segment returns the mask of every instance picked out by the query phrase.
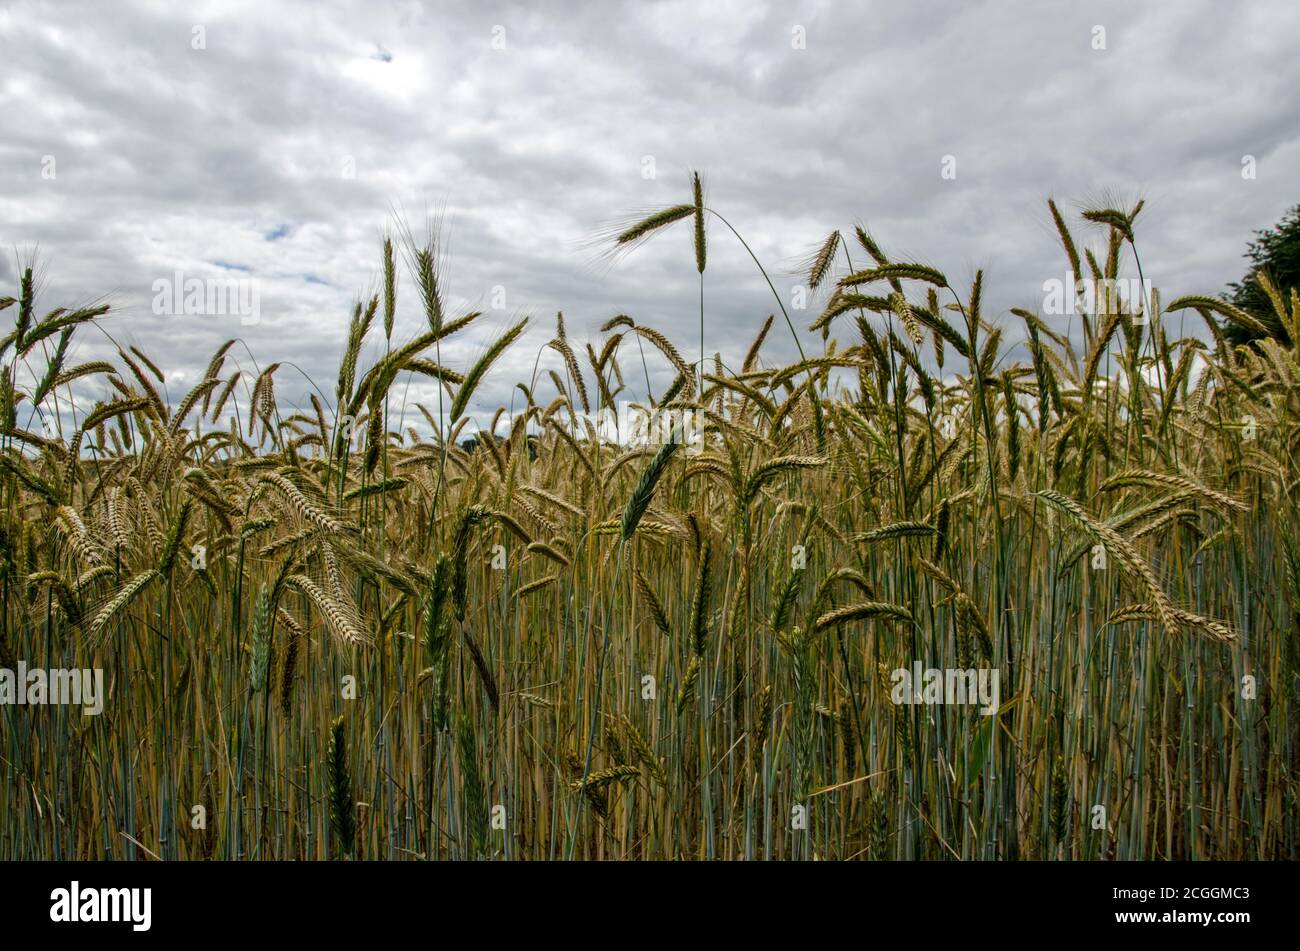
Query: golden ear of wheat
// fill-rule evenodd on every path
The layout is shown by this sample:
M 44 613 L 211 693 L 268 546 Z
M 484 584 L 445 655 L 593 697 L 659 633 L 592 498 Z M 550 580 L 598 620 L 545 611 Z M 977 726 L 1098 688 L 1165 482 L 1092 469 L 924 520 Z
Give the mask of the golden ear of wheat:
M 585 784 L 580 780 L 571 783 L 569 787 L 575 791 L 583 791 L 587 789 L 601 789 L 615 782 L 640 777 L 640 767 L 630 765 L 620 765 L 590 773 Z
M 910 622 L 914 619 L 912 613 L 906 608 L 895 604 L 884 602 L 859 602 L 825 613 L 817 619 L 815 627 L 818 632 L 848 622 L 880 618 L 885 618 Z
M 936 527 L 926 523 L 911 521 L 902 521 L 853 535 L 853 540 L 858 543 L 865 544 L 910 537 L 929 537 L 938 534 Z
M 1117 473 L 1104 481 L 1098 488 L 1098 492 L 1106 492 L 1128 487 L 1155 487 L 1180 490 L 1188 495 L 1196 495 L 1212 503 L 1224 512 L 1246 512 L 1250 510 L 1247 504 L 1222 493 L 1199 484 L 1183 476 L 1169 473 L 1160 473 L 1143 469 L 1133 468 Z
M 299 590 L 308 597 L 322 614 L 332 635 L 342 644 L 370 644 L 370 638 L 363 630 L 352 608 L 328 594 L 311 579 L 303 575 L 292 575 L 286 578 L 286 583 Z
M 278 490 L 295 513 L 303 519 L 321 530 L 339 535 L 345 534 L 347 530 L 344 525 L 307 499 L 300 489 L 281 473 L 275 472 L 263 475 L 258 482 L 269 484 Z
M 1180 629 L 1175 610 L 1151 568 L 1128 541 L 1107 525 L 1096 520 L 1076 501 L 1053 490 L 1041 490 L 1034 493 L 1050 505 L 1079 522 L 1101 542 L 1121 563 L 1128 571 L 1137 576 L 1147 590 L 1152 606 L 1167 634 L 1177 636 Z
M 119 589 L 92 620 L 90 626 L 91 641 L 97 641 L 111 621 L 127 608 L 145 587 L 160 574 L 158 569 L 150 569 L 136 575 Z
M 558 574 L 552 574 L 541 577 L 530 582 L 526 583 L 515 590 L 513 594 L 513 599 L 519 599 L 542 590 L 557 580 L 559 576 Z

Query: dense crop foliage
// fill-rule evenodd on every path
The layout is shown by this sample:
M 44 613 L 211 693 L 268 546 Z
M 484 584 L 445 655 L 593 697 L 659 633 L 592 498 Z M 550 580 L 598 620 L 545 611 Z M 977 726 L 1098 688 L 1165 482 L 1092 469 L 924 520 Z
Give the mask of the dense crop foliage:
M 498 327 L 470 366 L 444 366 L 443 342 L 482 332 L 490 318 L 444 311 L 435 246 L 410 247 L 406 262 L 427 326 L 413 340 L 392 339 L 400 267 L 385 243 L 383 292 L 356 307 L 332 399 L 317 389 L 308 412 L 286 413 L 275 395 L 277 363 L 247 374 L 222 346 L 198 385 L 175 404 L 160 396 L 161 373 L 146 353 L 124 347 L 112 361 L 65 365 L 72 335 L 104 308 L 37 314 L 31 271 L 3 306 L 15 323 L 1 350 L 0 667 L 103 668 L 108 697 L 99 717 L 68 706 L 0 706 L 0 858 L 670 858 L 675 859 L 1296 858 L 1297 649 L 1300 639 L 1297 303 L 1261 283 L 1285 336 L 1216 297 L 1144 300 L 1105 296 L 1091 314 L 985 313 L 980 282 L 958 289 L 935 267 L 892 260 L 861 230 L 832 234 L 811 259 L 805 282 L 819 293 L 823 349 L 786 366 L 764 360 L 769 317 L 740 367 L 690 359 L 657 330 L 620 315 L 584 347 L 559 326 L 544 355 L 554 371 L 515 390 L 519 403 L 490 436 L 469 424 L 471 400 L 525 326 Z M 997 670 L 1001 708 L 893 703 L 892 670 L 921 667 Z M 1080 227 L 1101 238 L 1097 252 L 1082 247 L 1050 206 L 1072 271 L 1104 283 L 1137 256 L 1136 211 L 1093 210 Z M 653 411 L 700 413 L 703 442 L 631 446 L 589 426 L 590 417 L 632 398 Z M 693 228 L 703 322 L 708 208 L 696 178 L 692 198 L 611 236 L 626 248 L 662 229 Z M 633 385 L 646 359 L 674 370 L 675 383 L 649 399 Z M 431 405 L 399 407 L 398 387 L 413 375 L 439 384 Z M 1226 341 L 1220 323 L 1252 330 L 1248 347 Z M 116 395 L 92 406 L 78 400 L 92 382 Z

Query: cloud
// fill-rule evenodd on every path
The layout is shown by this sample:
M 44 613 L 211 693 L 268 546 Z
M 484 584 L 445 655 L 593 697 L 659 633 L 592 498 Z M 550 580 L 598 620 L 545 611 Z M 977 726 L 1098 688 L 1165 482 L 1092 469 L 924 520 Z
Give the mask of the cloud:
M 359 6 L 312 3 L 198 5 L 197 13 L 170 3 L 11 4 L 0 10 L 6 68 L 0 80 L 0 240 L 19 255 L 0 264 L 0 281 L 13 286 L 16 263 L 39 248 L 47 309 L 107 295 L 116 308 L 105 329 L 193 382 L 224 339 L 241 336 L 260 367 L 279 360 L 303 371 L 277 374 L 282 398 L 305 401 L 308 376 L 330 398 L 353 304 L 379 289 L 381 235 L 401 217 L 420 235 L 427 213 L 443 212 L 448 306 L 488 312 L 442 356 L 461 371 L 519 314 L 533 314 L 532 329 L 494 369 L 474 405 L 479 414 L 508 401 L 514 381 L 528 379 L 562 309 L 571 338 L 580 343 L 617 312 L 665 331 L 688 356 L 698 352 L 699 287 L 687 224 L 678 224 L 614 265 L 593 266 L 590 237 L 625 212 L 687 201 L 689 169 L 706 173 L 709 202 L 744 237 L 790 308 L 794 265 L 833 230 L 863 222 L 890 253 L 940 266 L 958 286 L 984 267 L 987 315 L 1040 302 L 1043 283 L 1065 268 L 1043 201 L 1052 194 L 1071 212 L 1105 194 L 1148 198 L 1137 231 L 1145 273 L 1166 295 L 1217 291 L 1241 274 L 1244 243 L 1293 204 L 1300 159 L 1300 67 L 1293 50 L 1300 8 L 1281 0 L 1225 9 L 1206 0 L 1139 9 L 1121 2 L 922 3 L 899 4 L 609 3 L 576 15 L 522 3 Z M 743 245 L 714 219 L 705 281 L 705 347 L 735 366 L 776 301 Z M 251 278 L 260 286 L 260 319 L 154 314 L 152 285 L 177 273 L 202 279 Z M 413 280 L 402 274 L 395 341 L 404 343 L 425 325 Z M 771 362 L 793 359 L 796 349 L 779 316 L 763 355 Z M 109 351 L 106 337 L 82 334 L 80 360 Z M 790 316 L 801 331 L 815 316 L 815 304 Z M 671 375 L 649 356 L 655 387 Z M 1240 174 L 1247 154 L 1258 164 L 1253 181 Z M 1077 236 L 1101 240 L 1096 229 L 1077 223 Z M 1105 27 L 1105 49 L 1094 49 L 1095 26 Z M 630 386 L 644 391 L 644 375 L 626 374 Z M 940 177 L 947 156 L 957 178 Z

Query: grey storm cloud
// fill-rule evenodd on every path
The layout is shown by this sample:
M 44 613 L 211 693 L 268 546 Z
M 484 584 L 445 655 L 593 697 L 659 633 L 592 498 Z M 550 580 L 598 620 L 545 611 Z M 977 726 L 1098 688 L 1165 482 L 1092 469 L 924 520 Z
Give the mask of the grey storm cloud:
M 0 282 L 10 286 L 33 253 L 41 266 L 44 307 L 106 298 L 115 308 L 103 327 L 114 341 L 138 346 L 166 371 L 171 395 L 192 385 L 221 341 L 243 338 L 232 355 L 249 367 L 282 361 L 276 389 L 286 402 L 305 400 L 310 380 L 330 399 L 352 305 L 378 288 L 381 235 L 404 222 L 418 238 L 429 215 L 440 215 L 448 305 L 487 311 L 442 357 L 461 370 L 519 315 L 532 315 L 533 328 L 496 368 L 474 403 L 478 413 L 509 401 L 513 382 L 529 379 L 559 310 L 579 343 L 618 312 L 665 331 L 687 355 L 698 352 L 698 289 L 688 225 L 680 224 L 619 260 L 602 259 L 592 241 L 628 213 L 688 200 L 690 168 L 704 172 L 709 202 L 747 239 L 789 308 L 798 264 L 831 230 L 864 223 L 891 254 L 940 266 L 956 285 L 984 268 L 988 313 L 1041 302 L 1043 282 L 1065 271 L 1044 202 L 1050 194 L 1073 212 L 1105 197 L 1147 201 L 1137 232 L 1146 275 L 1169 295 L 1214 292 L 1241 275 L 1244 242 L 1295 203 L 1300 157 L 1299 6 L 1288 0 L 1242 4 L 1028 1 L 957 4 L 913 3 L 606 3 L 588 7 L 511 3 L 0 3 L 0 244 Z M 742 246 L 715 220 L 705 281 L 705 349 L 737 362 L 776 302 Z M 154 283 L 183 276 L 256 280 L 261 320 L 153 313 Z M 411 277 L 403 274 L 395 340 L 409 340 L 424 323 Z M 796 353 L 780 320 L 763 354 L 775 363 Z M 79 360 L 112 352 L 107 335 L 81 334 Z M 790 313 L 810 350 L 816 303 Z M 955 162 L 956 178 L 940 177 L 945 156 Z M 1258 175 L 1242 178 L 1248 154 Z M 670 375 L 656 363 L 656 387 Z

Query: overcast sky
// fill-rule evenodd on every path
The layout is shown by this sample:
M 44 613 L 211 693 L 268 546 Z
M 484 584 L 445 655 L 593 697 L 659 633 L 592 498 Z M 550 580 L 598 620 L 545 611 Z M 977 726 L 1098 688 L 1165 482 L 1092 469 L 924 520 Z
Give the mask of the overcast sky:
M 494 370 L 474 409 L 486 412 L 529 376 L 560 310 L 579 344 L 620 311 L 669 334 L 686 354 L 698 353 L 698 286 L 687 221 L 615 263 L 596 261 L 591 239 L 628 213 L 689 200 L 689 169 L 704 172 L 708 200 L 749 242 L 790 306 L 796 266 L 831 230 L 863 222 L 894 257 L 930 262 L 964 285 L 983 267 L 989 309 L 1040 306 L 1043 282 L 1066 269 L 1044 203 L 1053 194 L 1073 214 L 1093 203 L 1147 198 L 1137 231 L 1145 274 L 1166 296 L 1215 292 L 1242 274 L 1245 242 L 1300 200 L 1300 5 L 1291 0 L 1147 3 L 1031 0 L 1013 2 L 725 3 L 519 3 L 10 3 L 0 2 L 0 294 L 16 295 L 17 270 L 36 252 L 44 278 L 41 311 L 103 297 L 115 306 L 105 330 L 147 352 L 168 374 L 171 400 L 180 399 L 223 339 L 240 336 L 261 367 L 276 360 L 300 366 L 331 399 L 352 302 L 378 288 L 381 234 L 400 218 L 420 237 L 428 213 L 442 211 L 449 308 L 487 312 L 442 355 L 461 371 L 512 319 L 531 314 L 534 328 Z M 775 302 L 743 248 L 715 221 L 706 276 L 706 347 L 737 363 Z M 256 280 L 261 317 L 154 314 L 154 281 L 183 278 Z M 410 275 L 402 273 L 395 340 L 403 343 L 425 327 Z M 794 356 L 788 330 L 779 322 L 763 355 L 772 364 Z M 302 400 L 306 382 L 287 366 L 275 375 L 282 401 Z M 107 353 L 103 334 L 80 332 L 76 362 Z M 801 331 L 816 317 L 817 302 L 791 314 Z

